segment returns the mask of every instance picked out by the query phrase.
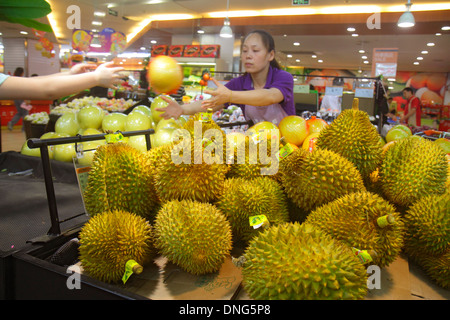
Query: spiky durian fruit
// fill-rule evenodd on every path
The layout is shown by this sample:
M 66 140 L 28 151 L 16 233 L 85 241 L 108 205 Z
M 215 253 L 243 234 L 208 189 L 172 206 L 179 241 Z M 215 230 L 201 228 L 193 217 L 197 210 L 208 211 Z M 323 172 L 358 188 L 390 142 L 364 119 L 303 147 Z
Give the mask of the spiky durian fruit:
M 442 287 L 446 289 L 450 289 L 450 247 L 445 252 L 437 255 L 432 255 L 424 253 L 418 253 L 411 259 L 416 262 L 419 267 L 437 284 Z
M 361 250 L 374 251 L 376 254 L 372 256 L 373 260 L 370 264 L 375 264 L 381 267 L 385 267 L 395 260 L 403 248 L 405 228 L 400 213 L 397 212 L 394 206 L 380 196 L 369 192 L 358 192 L 345 195 L 316 209 L 309 214 L 305 222 L 312 224 L 331 236 L 341 241 L 351 247 Z
M 92 167 L 88 179 L 88 184 L 84 193 L 84 199 L 87 212 L 91 215 L 95 215 L 105 211 L 117 209 L 128 211 L 147 218 L 158 207 L 158 200 L 153 180 L 154 172 L 149 165 L 148 160 L 143 153 L 127 144 L 121 142 L 104 145 L 98 147 L 93 159 Z
M 239 178 L 230 178 L 225 181 L 223 193 L 215 204 L 219 210 L 224 213 L 231 225 L 235 239 L 243 240 L 244 242 L 248 241 L 263 229 L 262 227 L 256 229 L 250 225 L 249 219 L 253 216 L 265 215 L 270 225 L 275 225 L 280 223 L 289 221 L 289 214 L 287 200 L 280 185 L 275 181 L 267 177 L 259 177 L 250 180 Z
M 104 212 L 91 217 L 82 228 L 79 234 L 80 242 L 79 253 L 80 251 L 80 261 L 84 271 L 93 277 L 102 281 L 110 283 L 120 282 L 124 274 L 127 262 L 135 262 L 135 273 L 140 273 L 145 265 L 153 258 L 155 251 L 153 244 L 153 240 L 152 227 L 146 219 L 129 212 L 118 210 Z
M 432 255 L 438 255 L 443 253 L 450 248 L 450 190 L 442 195 L 431 195 L 423 197 L 410 206 L 404 218 L 406 228 L 405 241 L 405 250 L 409 256 L 413 256 L 417 254 L 426 253 Z
M 358 109 L 357 99 L 355 99 L 352 109 L 343 110 L 337 118 L 328 126 L 322 130 L 316 142 L 316 147 L 330 150 L 346 158 L 356 166 L 365 181 L 373 171 L 377 168 L 381 161 L 382 151 L 382 146 L 379 135 L 376 129 L 370 121 L 367 112 Z
M 244 263 L 242 271 L 244 288 L 252 299 L 275 300 L 293 300 L 360 299 L 364 298 L 367 292 L 367 276 L 365 268 L 358 258 L 354 255 L 349 247 L 343 244 L 309 224 L 286 223 L 271 227 L 253 238 L 244 252 Z
M 393 203 L 403 207 L 407 207 L 425 195 L 438 194 L 443 194 L 445 191 L 445 185 L 447 177 L 447 161 L 444 151 L 430 140 L 412 136 L 400 140 L 387 149 L 384 155 L 384 159 L 380 168 L 380 182 L 382 191 L 385 197 Z
M 311 153 L 300 147 L 285 159 L 282 167 L 281 180 L 286 194 L 294 203 L 301 210 L 308 212 L 319 206 L 336 199 L 346 194 L 361 191 L 365 191 L 364 183 L 359 172 L 353 164 L 348 160 L 332 151 L 316 148 Z
M 212 204 L 188 200 L 184 200 L 180 201 L 174 200 L 165 203 L 158 213 L 154 224 L 155 240 L 155 246 L 166 258 L 191 274 L 199 275 L 218 271 L 231 250 L 232 244 L 232 238 L 231 227 L 223 214 Z
M 177 143 L 174 143 L 173 148 L 166 148 L 161 154 L 155 172 L 155 186 L 158 195 L 161 201 L 180 200 L 186 199 L 207 202 L 214 201 L 221 194 L 225 178 L 229 168 L 222 160 L 218 154 L 216 159 L 214 150 L 216 145 L 219 150 L 221 145 L 212 144 L 205 147 L 199 145 L 192 139 L 183 139 Z

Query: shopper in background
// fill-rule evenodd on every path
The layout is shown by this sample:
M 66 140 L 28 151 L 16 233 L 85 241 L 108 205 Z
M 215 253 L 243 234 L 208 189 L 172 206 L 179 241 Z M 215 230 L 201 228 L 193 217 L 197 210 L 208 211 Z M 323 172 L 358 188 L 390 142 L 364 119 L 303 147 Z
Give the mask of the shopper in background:
M 269 121 L 277 125 L 286 115 L 295 115 L 295 106 L 293 96 L 293 78 L 291 74 L 281 69 L 275 58 L 274 40 L 270 34 L 262 30 L 256 30 L 249 33 L 244 39 L 241 50 L 241 61 L 245 69 L 245 74 L 231 80 L 224 85 L 213 78 L 210 78 L 218 88 L 214 90 L 205 90 L 205 94 L 210 94 L 211 98 L 204 100 L 182 105 L 164 98 L 170 104 L 165 108 L 156 109 L 160 111 L 166 111 L 161 116 L 165 118 L 177 118 L 183 114 L 194 114 L 211 107 L 215 112 L 231 104 L 237 105 L 243 109 L 246 120 L 250 120 L 254 122 Z
M 121 67 L 115 67 L 113 62 L 110 62 L 101 64 L 97 67 L 91 64 L 77 64 L 68 72 L 59 73 L 45 76 L 39 76 L 26 78 L 15 76 L 10 76 L 0 73 L 0 99 L 21 99 L 52 100 L 82 91 L 82 90 L 98 86 L 115 89 L 115 85 L 121 81 L 119 72 L 124 69 Z M 86 71 L 96 68 L 92 73 Z
M 16 113 L 11 120 L 7 125 L 8 129 L 11 131 L 16 123 L 20 121 L 20 119 L 24 119 L 26 115 L 28 115 L 29 110 L 31 110 L 29 103 L 28 104 L 22 99 L 16 99 L 18 100 L 14 100 L 15 108 L 16 106 Z M 23 77 L 24 75 L 24 68 L 20 67 L 17 67 L 14 72 L 12 76 L 19 77 Z M 21 130 L 24 130 L 23 126 Z
M 404 112 L 404 116 L 401 117 L 400 122 L 401 123 L 407 124 L 411 126 L 417 127 L 421 127 L 421 104 L 419 98 L 414 95 L 412 88 L 407 87 L 402 90 L 403 96 L 407 101 Z

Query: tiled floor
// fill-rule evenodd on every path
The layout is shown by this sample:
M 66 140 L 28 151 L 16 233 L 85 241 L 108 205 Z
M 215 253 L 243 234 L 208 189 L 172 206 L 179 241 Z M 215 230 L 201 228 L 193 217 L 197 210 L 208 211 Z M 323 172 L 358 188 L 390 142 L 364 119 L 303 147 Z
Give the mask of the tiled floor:
M 1 152 L 11 151 L 15 151 L 20 152 L 21 148 L 23 144 L 26 140 L 25 132 L 22 131 L 21 126 L 17 125 L 16 125 L 12 131 L 9 131 L 6 126 L 2 126 L 1 129 Z

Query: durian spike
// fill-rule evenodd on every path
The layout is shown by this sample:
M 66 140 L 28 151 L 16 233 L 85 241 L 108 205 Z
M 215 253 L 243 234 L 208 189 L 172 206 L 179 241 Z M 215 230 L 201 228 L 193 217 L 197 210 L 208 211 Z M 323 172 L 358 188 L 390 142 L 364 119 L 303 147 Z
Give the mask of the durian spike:
M 359 110 L 359 98 L 354 98 L 352 104 L 352 110 Z
M 391 225 L 395 223 L 395 217 L 391 214 L 387 215 L 385 215 L 378 218 L 377 221 L 377 225 L 381 228 L 383 228 L 389 225 Z

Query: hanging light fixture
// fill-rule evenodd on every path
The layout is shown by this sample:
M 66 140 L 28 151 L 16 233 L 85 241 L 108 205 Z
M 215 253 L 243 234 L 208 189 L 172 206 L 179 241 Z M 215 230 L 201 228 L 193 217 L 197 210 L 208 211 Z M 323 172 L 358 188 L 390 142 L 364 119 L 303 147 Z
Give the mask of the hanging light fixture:
M 410 11 L 411 5 L 410 0 L 408 0 L 408 3 L 404 5 L 406 5 L 406 11 L 402 14 L 397 23 L 398 27 L 406 28 L 411 27 L 413 27 L 415 24 L 415 20 L 413 15 Z
M 233 33 L 232 30 L 230 26 L 230 21 L 228 16 L 229 4 L 229 0 L 227 0 L 227 15 L 224 21 L 224 25 L 221 30 L 220 33 L 220 37 L 226 38 L 230 38 L 233 37 Z

